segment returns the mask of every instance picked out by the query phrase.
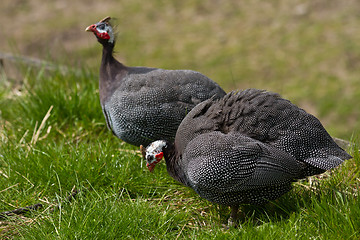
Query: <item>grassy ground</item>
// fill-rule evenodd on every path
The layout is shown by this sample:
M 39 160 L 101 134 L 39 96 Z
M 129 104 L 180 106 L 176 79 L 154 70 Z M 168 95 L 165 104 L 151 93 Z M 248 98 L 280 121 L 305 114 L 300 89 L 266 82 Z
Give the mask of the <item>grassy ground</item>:
M 2 93 L 4 97 L 0 104 L 2 110 L 0 158 L 0 210 L 9 210 L 41 202 L 45 206 L 41 211 L 21 217 L 14 217 L 0 223 L 0 234 L 4 237 L 26 239 L 119 239 L 130 238 L 155 239 L 193 238 L 204 239 L 213 238 L 228 239 L 242 237 L 246 239 L 263 238 L 307 239 L 312 238 L 329 239 L 333 238 L 348 239 L 357 239 L 360 235 L 360 204 L 358 196 L 359 188 L 360 161 L 359 154 L 355 154 L 355 159 L 347 162 L 331 173 L 311 179 L 311 184 L 307 181 L 295 184 L 294 190 L 277 201 L 262 208 L 246 208 L 247 218 L 240 229 L 225 230 L 222 225 L 226 222 L 229 212 L 200 198 L 192 191 L 176 183 L 167 175 L 165 165 L 158 167 L 153 175 L 148 172 L 137 148 L 123 143 L 112 136 L 105 126 L 98 102 L 96 76 L 86 71 L 65 74 L 49 73 L 43 72 L 28 73 L 20 96 L 10 96 L 7 91 Z M 70 203 L 65 200 L 74 186 L 80 192 Z M 60 203 L 59 210 L 49 211 L 55 203 Z
M 4 237 L 26 239 L 122 239 L 127 238 L 156 239 L 195 238 L 200 239 L 219 238 L 229 239 L 242 237 L 246 239 L 263 238 L 306 239 L 310 238 L 329 239 L 355 239 L 360 237 L 360 204 L 358 196 L 359 189 L 360 161 L 359 154 L 355 154 L 355 159 L 347 162 L 333 172 L 311 179 L 311 184 L 307 181 L 295 184 L 295 189 L 277 201 L 262 208 L 246 207 L 246 217 L 240 229 L 225 230 L 222 225 L 227 219 L 229 212 L 198 197 L 193 191 L 178 184 L 169 177 L 163 164 L 152 174 L 148 172 L 137 148 L 123 143 L 112 136 L 106 128 L 98 101 L 97 84 L 93 80 L 97 76 L 86 71 L 65 74 L 49 73 L 43 72 L 28 73 L 20 96 L 10 96 L 7 91 L 2 93 L 4 97 L 0 104 L 2 111 L 0 157 L 0 210 L 9 210 L 41 202 L 45 206 L 41 211 L 21 217 L 14 217 L 0 223 L 0 234 Z M 74 186 L 80 192 L 70 203 L 65 200 Z M 60 208 L 54 211 L 48 211 L 57 203 L 61 203 Z
M 63 73 L 32 68 L 19 64 L 13 65 L 5 61 L 5 70 L 0 77 L 0 212 L 41 202 L 45 206 L 40 211 L 21 217 L 0 220 L 0 238 L 33 239 L 150 239 L 177 239 L 186 238 L 209 239 L 360 239 L 360 205 L 358 196 L 360 187 L 360 159 L 357 151 L 349 150 L 356 157 L 330 173 L 295 184 L 294 190 L 273 203 L 261 208 L 245 207 L 246 217 L 239 229 L 225 230 L 221 224 L 225 223 L 229 212 L 198 197 L 193 191 L 178 184 L 167 175 L 165 165 L 158 166 L 153 175 L 147 171 L 137 149 L 116 139 L 106 128 L 98 100 L 97 73 L 101 51 L 93 36 L 84 32 L 84 28 L 107 15 L 118 17 L 119 38 L 116 55 L 128 65 L 141 65 L 174 69 L 187 68 L 202 72 L 218 82 L 228 91 L 239 88 L 256 87 L 278 92 L 320 118 L 331 135 L 357 141 L 360 123 L 359 99 L 360 53 L 359 6 L 356 1 L 334 1 L 316 0 L 309 3 L 301 1 L 209 1 L 110 1 L 106 2 L 80 1 L 58 1 L 54 3 L 11 1 L 4 0 L 0 16 L 4 37 L 0 37 L 1 50 L 50 60 L 59 65 L 67 65 L 81 69 Z M 74 186 L 80 192 L 70 203 L 65 200 Z M 61 204 L 57 210 L 50 211 L 54 204 Z

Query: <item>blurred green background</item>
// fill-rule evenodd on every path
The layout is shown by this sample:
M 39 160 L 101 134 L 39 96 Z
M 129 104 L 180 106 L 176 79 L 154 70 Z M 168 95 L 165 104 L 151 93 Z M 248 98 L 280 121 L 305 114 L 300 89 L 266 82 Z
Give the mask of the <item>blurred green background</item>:
M 319 118 L 331 135 L 348 139 L 358 132 L 360 124 L 360 111 L 358 104 L 360 97 L 360 2 L 353 0 L 342 1 L 336 0 L 315 0 L 311 1 L 295 0 L 254 1 L 218 0 L 203 1 L 197 0 L 170 1 L 160 0 L 147 1 L 133 0 L 111 1 L 73 1 L 67 0 L 45 1 L 2 0 L 0 11 L 0 51 L 42 59 L 71 67 L 88 68 L 98 72 L 101 55 L 101 47 L 96 41 L 94 36 L 84 31 L 87 26 L 109 15 L 117 19 L 118 38 L 115 56 L 128 66 L 145 66 L 172 69 L 191 69 L 201 72 L 216 81 L 227 91 L 252 87 L 278 92 L 298 105 Z M 0 80 L 0 87 L 9 85 L 8 80 L 13 80 L 21 85 L 22 78 L 18 73 L 18 66 L 4 60 L 4 69 L 9 79 Z M 4 97 L 12 97 L 10 93 Z

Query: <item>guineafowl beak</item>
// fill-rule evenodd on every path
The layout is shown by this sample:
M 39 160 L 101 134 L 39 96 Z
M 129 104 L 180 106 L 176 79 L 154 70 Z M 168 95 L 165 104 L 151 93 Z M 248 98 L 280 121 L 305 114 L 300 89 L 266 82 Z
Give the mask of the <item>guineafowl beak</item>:
M 140 151 L 144 159 L 146 159 L 146 148 L 142 145 L 140 145 Z
M 97 25 L 93 24 L 89 26 L 85 29 L 85 31 L 90 32 L 94 32 L 95 28 L 96 30 L 96 26 Z

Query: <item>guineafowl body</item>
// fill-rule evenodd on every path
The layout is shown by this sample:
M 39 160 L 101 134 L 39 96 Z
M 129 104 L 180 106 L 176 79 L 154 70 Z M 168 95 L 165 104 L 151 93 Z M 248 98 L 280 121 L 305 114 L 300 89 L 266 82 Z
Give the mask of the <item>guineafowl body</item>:
M 281 98 L 278 94 L 256 89 L 249 89 L 242 91 L 229 93 L 221 99 L 213 101 L 209 100 L 201 103 L 193 109 L 179 127 L 176 141 L 179 151 L 183 151 L 186 146 L 192 139 L 201 134 L 214 131 L 219 131 L 223 133 L 237 132 L 266 144 L 273 146 L 290 154 L 296 159 L 306 164 L 306 168 L 304 171 L 304 176 L 309 176 L 322 173 L 339 165 L 346 159 L 352 158 L 347 153 L 336 144 L 317 118 L 285 99 Z
M 150 172 L 160 160 L 164 156 L 169 174 L 176 180 L 193 189 L 201 196 L 213 202 L 232 207 L 232 217 L 236 217 L 237 208 L 239 204 L 262 204 L 276 199 L 291 189 L 291 183 L 307 176 L 318 174 L 335 167 L 351 157 L 333 141 L 318 119 L 274 93 L 255 89 L 249 89 L 239 92 L 232 92 L 217 100 L 207 100 L 197 105 L 184 119 L 180 125 L 176 134 L 175 143 L 161 140 L 153 142 L 146 149 L 142 148 L 142 152 Z
M 239 203 L 258 204 L 263 204 L 270 200 L 276 199 L 291 189 L 291 183 L 301 176 L 304 165 L 289 154 L 276 148 L 238 133 L 231 133 L 225 134 L 218 131 L 202 134 L 193 139 L 187 146 L 182 159 L 182 168 L 184 172 L 183 180 L 184 184 L 192 188 L 202 197 L 219 204 L 231 206 L 238 205 Z
M 110 17 L 88 27 L 86 30 L 94 33 L 98 40 L 103 46 L 103 52 L 100 70 L 99 92 L 101 104 L 108 128 L 118 137 L 124 141 L 134 145 L 146 145 L 155 140 L 162 139 L 173 141 L 178 127 L 182 120 L 191 109 L 199 103 L 210 98 L 218 99 L 226 95 L 219 85 L 201 73 L 189 70 L 167 70 L 155 68 L 139 67 L 128 67 L 117 61 L 113 56 L 113 52 L 115 41 L 113 30 L 109 22 Z

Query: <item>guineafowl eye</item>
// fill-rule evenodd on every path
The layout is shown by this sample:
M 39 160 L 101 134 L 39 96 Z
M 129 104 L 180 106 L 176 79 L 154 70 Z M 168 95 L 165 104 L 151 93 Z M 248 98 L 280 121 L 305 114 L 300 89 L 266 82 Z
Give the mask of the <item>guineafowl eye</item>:
M 105 28 L 105 24 L 102 24 L 97 27 L 101 30 L 104 30 Z

